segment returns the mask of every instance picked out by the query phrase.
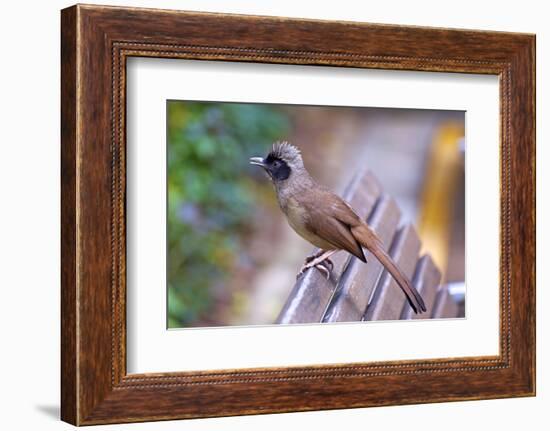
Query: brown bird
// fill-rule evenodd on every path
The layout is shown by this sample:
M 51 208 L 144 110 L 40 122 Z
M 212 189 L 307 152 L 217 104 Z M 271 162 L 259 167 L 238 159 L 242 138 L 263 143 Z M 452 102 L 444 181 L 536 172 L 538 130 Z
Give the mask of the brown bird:
M 315 182 L 304 166 L 300 150 L 287 142 L 276 142 L 266 158 L 252 157 L 249 163 L 263 167 L 270 177 L 275 187 L 278 202 L 290 225 L 298 234 L 315 246 L 319 248 L 319 252 L 307 258 L 298 275 L 302 274 L 308 269 L 314 267 L 329 276 L 333 266 L 329 256 L 344 249 L 366 263 L 363 247 L 373 254 L 383 265 L 397 282 L 416 313 L 427 311 L 423 299 L 408 279 L 384 249 L 381 241 L 376 234 L 356 213 L 350 205 L 327 188 Z

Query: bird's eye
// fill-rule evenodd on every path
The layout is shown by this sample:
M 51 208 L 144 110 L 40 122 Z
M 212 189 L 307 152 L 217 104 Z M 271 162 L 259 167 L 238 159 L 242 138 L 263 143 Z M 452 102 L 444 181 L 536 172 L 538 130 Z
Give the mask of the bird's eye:
M 280 162 L 279 160 L 275 160 L 273 163 L 274 168 L 275 167 L 279 167 L 280 166 Z

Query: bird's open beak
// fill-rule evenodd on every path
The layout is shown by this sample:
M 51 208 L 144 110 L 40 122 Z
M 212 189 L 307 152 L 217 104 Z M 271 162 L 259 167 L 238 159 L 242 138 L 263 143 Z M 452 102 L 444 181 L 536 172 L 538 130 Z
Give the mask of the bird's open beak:
M 265 166 L 264 159 L 261 157 L 254 157 L 250 158 L 250 164 L 256 165 L 264 167 Z

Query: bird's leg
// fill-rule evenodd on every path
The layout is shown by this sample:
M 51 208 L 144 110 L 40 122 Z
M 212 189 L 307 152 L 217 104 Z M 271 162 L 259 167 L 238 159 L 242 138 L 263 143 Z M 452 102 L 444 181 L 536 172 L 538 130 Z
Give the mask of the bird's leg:
M 306 257 L 305 261 L 305 265 L 306 264 L 310 262 L 314 259 L 320 257 L 325 251 L 321 249 L 321 250 L 318 251 Z
M 297 278 L 303 274 L 308 268 L 316 267 L 319 271 L 323 272 L 327 279 L 330 277 L 330 273 L 333 268 L 333 262 L 328 258 L 338 250 L 329 250 L 327 251 L 323 251 L 313 256 L 310 256 L 311 259 L 307 259 L 297 276 Z M 326 267 L 329 265 L 330 269 Z

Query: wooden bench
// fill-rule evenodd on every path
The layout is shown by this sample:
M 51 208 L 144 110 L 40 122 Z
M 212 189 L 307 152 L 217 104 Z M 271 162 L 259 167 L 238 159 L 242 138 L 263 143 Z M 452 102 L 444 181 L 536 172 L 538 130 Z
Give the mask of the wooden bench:
M 310 269 L 297 281 L 290 293 L 277 319 L 279 324 L 329 322 L 343 322 L 367 320 L 385 320 L 457 317 L 458 307 L 445 287 L 440 286 L 441 274 L 429 255 L 418 256 L 422 244 L 412 224 L 400 225 L 401 213 L 395 201 L 390 197 L 383 193 L 380 184 L 369 171 L 356 176 L 347 187 L 343 196 L 377 233 L 392 257 L 413 283 L 424 299 L 428 311 L 420 315 L 416 315 L 408 303 L 404 294 L 390 275 L 372 254 L 365 250 L 366 264 L 343 250 L 331 258 L 334 265 L 333 270 L 328 280 L 317 269 Z

